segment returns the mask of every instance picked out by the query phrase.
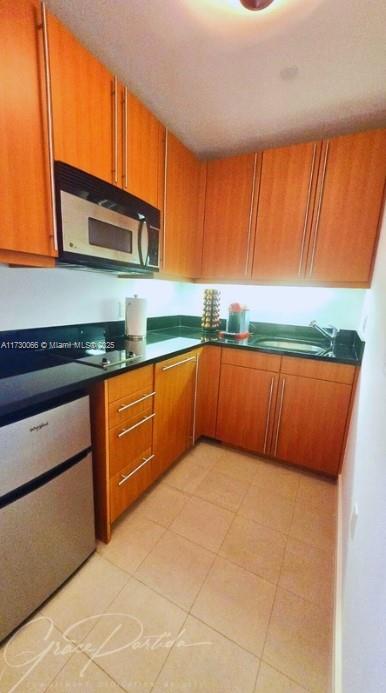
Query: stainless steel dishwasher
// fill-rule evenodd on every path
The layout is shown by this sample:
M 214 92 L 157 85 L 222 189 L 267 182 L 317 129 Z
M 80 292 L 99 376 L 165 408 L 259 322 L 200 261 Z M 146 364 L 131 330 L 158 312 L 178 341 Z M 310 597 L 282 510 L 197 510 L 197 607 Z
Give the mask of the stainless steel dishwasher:
M 88 396 L 82 396 L 15 421 L 0 426 L 0 642 L 20 624 L 76 570 L 95 549 L 95 540 L 89 400 Z

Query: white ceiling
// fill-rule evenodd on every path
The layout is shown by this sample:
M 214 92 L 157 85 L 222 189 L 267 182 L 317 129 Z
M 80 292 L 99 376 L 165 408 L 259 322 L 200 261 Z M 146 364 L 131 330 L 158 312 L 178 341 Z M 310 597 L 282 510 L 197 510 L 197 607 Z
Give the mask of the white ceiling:
M 47 0 L 47 4 L 98 57 L 113 71 L 189 146 L 200 155 L 226 154 L 386 123 L 386 1 L 380 0 L 277 0 L 263 12 L 247 12 L 237 0 Z

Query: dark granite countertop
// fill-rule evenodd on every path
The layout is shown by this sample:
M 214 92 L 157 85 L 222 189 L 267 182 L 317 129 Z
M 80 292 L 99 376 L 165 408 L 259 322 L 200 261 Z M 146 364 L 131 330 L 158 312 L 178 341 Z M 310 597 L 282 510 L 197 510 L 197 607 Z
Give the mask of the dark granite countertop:
M 165 318 L 149 319 L 146 343 L 143 347 L 144 351 L 133 363 L 118 365 L 106 371 L 87 365 L 69 361 L 61 363 L 54 359 L 49 363 L 49 367 L 40 368 L 35 366 L 35 370 L 28 371 L 28 352 L 24 356 L 25 366 L 18 371 L 17 367 L 9 369 L 4 378 L 4 368 L 0 383 L 0 418 L 25 409 L 77 391 L 86 391 L 93 384 L 108 377 L 185 352 L 205 344 L 221 345 L 229 347 L 319 360 L 360 366 L 364 346 L 356 332 L 343 330 L 339 334 L 333 355 L 329 350 L 327 341 L 312 328 L 262 323 L 251 323 L 251 334 L 246 340 L 221 339 L 215 334 L 208 334 L 201 331 L 199 318 L 174 316 Z M 295 339 L 301 342 L 311 342 L 320 348 L 320 354 L 308 354 L 285 349 L 262 348 L 259 344 L 263 339 Z M 111 339 L 122 333 L 123 323 L 109 323 L 104 333 Z M 36 338 L 38 333 L 46 339 L 46 332 L 42 329 L 24 331 L 24 337 L 28 339 Z M 0 355 L 0 376 L 2 367 L 7 365 L 7 353 L 3 349 Z M 63 331 L 67 328 L 49 328 L 50 332 L 55 329 Z M 23 355 L 19 354 L 19 360 L 23 359 Z

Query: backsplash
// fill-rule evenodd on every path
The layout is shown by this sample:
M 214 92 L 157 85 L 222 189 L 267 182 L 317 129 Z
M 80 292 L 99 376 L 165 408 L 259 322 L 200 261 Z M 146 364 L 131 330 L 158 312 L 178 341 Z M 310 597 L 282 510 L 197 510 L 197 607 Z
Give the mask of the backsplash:
M 183 313 L 193 314 L 200 314 L 202 310 L 202 296 L 205 288 L 215 288 L 221 290 L 221 318 L 227 318 L 229 304 L 235 301 L 246 304 L 250 310 L 250 320 L 258 322 L 268 322 L 301 325 L 309 325 L 310 321 L 315 319 L 322 325 L 335 324 L 338 328 L 360 331 L 363 306 L 367 291 L 362 289 L 345 289 L 310 287 L 265 286 L 214 284 L 194 284 L 188 286 L 189 291 L 183 307 Z
M 123 319 L 124 297 L 137 294 L 148 299 L 148 317 L 169 315 L 200 315 L 202 311 L 203 291 L 208 285 L 177 282 L 154 279 L 119 279 L 111 275 L 67 269 L 14 269 L 2 266 L 0 270 L 0 289 L 3 299 L 0 314 L 0 331 L 85 323 L 114 321 Z M 223 285 L 215 286 L 221 290 L 221 317 L 226 319 L 228 304 L 234 301 L 246 303 L 250 309 L 250 319 L 254 321 L 306 325 L 314 318 L 323 325 L 332 323 L 343 329 L 360 331 L 362 309 L 367 290 L 355 289 L 344 289 L 234 285 Z

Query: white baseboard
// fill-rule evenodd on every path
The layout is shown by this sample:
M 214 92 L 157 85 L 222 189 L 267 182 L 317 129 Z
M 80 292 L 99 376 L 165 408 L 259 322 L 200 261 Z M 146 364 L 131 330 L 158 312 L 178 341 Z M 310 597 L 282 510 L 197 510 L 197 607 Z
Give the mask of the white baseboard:
M 334 623 L 333 625 L 334 633 L 333 638 L 332 685 L 333 693 L 342 693 L 342 599 L 342 548 L 342 490 L 341 475 L 338 478 L 338 497 L 337 520 L 336 568 L 335 575 Z

